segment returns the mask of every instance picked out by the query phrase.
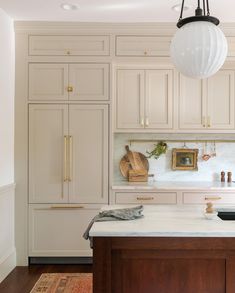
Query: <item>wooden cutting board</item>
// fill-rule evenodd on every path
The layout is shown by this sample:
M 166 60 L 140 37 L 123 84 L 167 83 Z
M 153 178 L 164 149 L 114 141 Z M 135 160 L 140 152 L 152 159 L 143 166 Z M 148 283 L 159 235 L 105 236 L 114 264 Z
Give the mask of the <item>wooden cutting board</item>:
M 149 167 L 149 163 L 145 155 L 139 152 L 134 152 L 130 151 L 128 146 L 124 147 L 126 148 L 127 154 L 122 157 L 119 167 L 120 167 L 120 171 L 123 177 L 128 178 L 129 169 L 130 170 L 146 170 L 148 173 Z

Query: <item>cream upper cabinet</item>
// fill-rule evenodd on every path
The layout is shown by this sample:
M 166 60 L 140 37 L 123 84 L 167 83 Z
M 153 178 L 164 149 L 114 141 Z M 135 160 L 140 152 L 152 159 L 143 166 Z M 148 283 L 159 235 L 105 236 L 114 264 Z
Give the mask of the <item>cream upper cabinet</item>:
M 210 78 L 203 80 L 192 79 L 179 74 L 179 129 L 204 130 L 225 130 L 234 129 L 235 125 L 234 116 L 234 71 L 230 70 L 221 70 Z
M 144 82 L 145 74 L 144 70 L 135 70 L 129 69 L 131 70 L 117 70 L 117 86 L 116 115 L 117 121 L 116 121 L 118 129 L 135 129 L 144 128 L 144 118 L 145 120 L 144 113 Z
M 179 117 L 178 115 L 179 121 L 179 129 L 203 129 L 206 125 L 206 100 L 204 92 L 204 85 L 202 80 L 198 79 L 193 79 L 180 74 L 179 75 Z
M 69 100 L 93 101 L 105 100 L 109 99 L 109 64 L 87 64 L 73 64 L 69 65 L 69 85 L 71 88 L 71 92 L 69 92 Z
M 68 133 L 68 106 L 64 105 L 30 105 L 29 110 L 29 201 L 36 203 L 53 203 L 68 202 L 68 183 L 65 179 L 66 166 L 64 158 L 65 158 L 66 147 L 64 143 L 64 138 Z
M 173 89 L 172 70 L 145 70 L 145 91 L 146 89 L 145 98 L 145 127 L 149 129 L 167 129 L 172 128 L 172 112 L 173 104 L 172 106 L 173 100 Z
M 29 112 L 29 199 L 30 203 L 108 203 L 108 105 L 50 105 L 36 104 L 30 105 Z
M 75 35 L 60 35 L 56 36 L 50 35 L 29 35 L 29 55 L 36 56 L 82 56 L 106 56 L 110 55 L 110 43 L 109 36 L 103 36 Z
M 69 105 L 69 134 L 71 138 L 70 147 L 71 176 L 69 187 L 69 201 L 73 203 L 79 202 L 86 203 L 108 203 L 108 105 Z
M 116 129 L 119 130 L 123 129 L 128 130 L 136 129 L 137 130 L 147 129 L 151 130 L 156 129 L 168 129 L 172 128 L 173 78 L 173 74 L 172 70 L 153 69 L 149 70 L 127 69 L 117 69 L 117 85 L 116 108 Z
M 235 125 L 234 116 L 234 99 L 235 101 L 234 94 L 234 71 L 226 70 L 222 70 L 207 80 L 207 94 L 208 102 L 207 100 L 208 106 L 207 127 L 213 129 L 234 129 Z
M 81 101 L 105 101 L 109 100 L 109 64 L 91 63 L 60 64 L 54 63 L 31 63 L 29 66 L 29 100 L 44 101 L 74 100 Z

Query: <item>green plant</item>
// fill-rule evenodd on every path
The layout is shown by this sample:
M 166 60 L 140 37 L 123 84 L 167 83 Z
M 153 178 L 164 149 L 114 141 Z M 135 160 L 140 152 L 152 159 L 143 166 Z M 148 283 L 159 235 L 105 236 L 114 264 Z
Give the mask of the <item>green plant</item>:
M 166 142 L 160 141 L 160 142 L 154 145 L 154 149 L 153 150 L 149 152 L 147 151 L 146 153 L 149 155 L 148 158 L 155 157 L 153 158 L 158 159 L 161 155 L 166 153 L 168 147 Z

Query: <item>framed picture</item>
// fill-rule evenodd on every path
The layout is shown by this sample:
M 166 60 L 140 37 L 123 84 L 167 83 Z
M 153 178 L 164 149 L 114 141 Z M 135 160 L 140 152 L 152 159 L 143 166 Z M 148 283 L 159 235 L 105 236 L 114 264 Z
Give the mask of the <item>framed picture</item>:
M 177 149 L 175 147 L 172 151 L 172 170 L 198 170 L 197 161 L 198 163 L 198 149 L 187 149 L 185 148 L 181 149 Z

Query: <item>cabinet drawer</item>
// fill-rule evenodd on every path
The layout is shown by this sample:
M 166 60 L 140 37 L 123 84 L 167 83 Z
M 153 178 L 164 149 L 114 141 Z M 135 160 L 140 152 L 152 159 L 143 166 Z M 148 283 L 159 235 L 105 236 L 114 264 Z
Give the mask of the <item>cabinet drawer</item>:
M 177 193 L 171 192 L 148 193 L 138 192 L 121 192 L 119 193 L 115 193 L 115 203 L 118 204 L 134 204 L 132 203 L 141 204 L 176 204 L 177 202 Z
M 235 204 L 235 194 L 231 193 L 226 193 L 228 194 L 218 192 L 208 193 L 186 192 L 188 193 L 183 193 L 183 203 L 186 204 L 204 204 L 208 202 L 212 202 L 215 204 Z
M 29 256 L 90 256 L 91 254 L 89 241 L 85 240 L 82 236 L 92 218 L 99 212 L 101 206 L 95 205 L 72 205 L 70 204 L 64 205 L 34 204 L 29 205 Z
M 117 36 L 116 39 L 116 55 L 119 56 L 147 56 L 145 57 L 152 56 L 169 56 L 169 52 L 170 44 L 171 40 L 170 37 L 164 36 Z
M 63 55 L 72 56 L 109 56 L 110 52 L 109 36 L 50 36 L 31 35 L 29 38 L 29 55 L 42 56 L 65 56 Z

